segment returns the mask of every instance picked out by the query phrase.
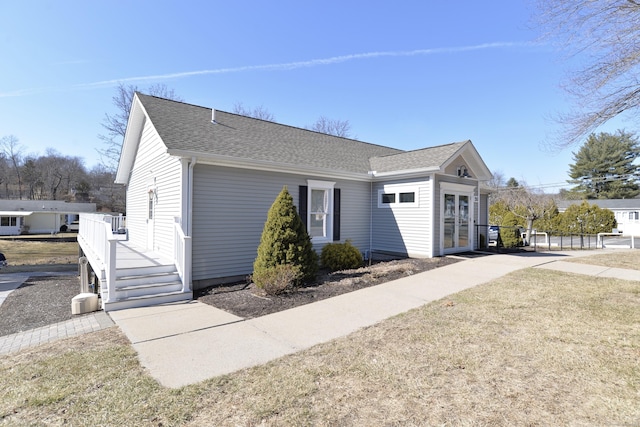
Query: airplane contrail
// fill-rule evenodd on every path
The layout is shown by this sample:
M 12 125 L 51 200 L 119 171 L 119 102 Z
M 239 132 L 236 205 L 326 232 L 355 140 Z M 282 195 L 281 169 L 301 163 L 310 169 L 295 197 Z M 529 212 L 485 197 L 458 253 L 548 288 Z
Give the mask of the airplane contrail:
M 434 48 L 403 51 L 388 51 L 360 53 L 308 60 L 283 63 L 256 65 L 188 71 L 162 74 L 128 77 L 77 84 L 66 89 L 94 89 L 107 87 L 122 83 L 139 83 L 143 82 L 186 78 L 194 76 L 235 73 L 251 71 L 285 71 L 297 69 L 331 65 L 350 61 L 386 57 L 400 57 L 421 56 L 439 54 L 455 53 L 480 50 L 531 46 L 532 42 L 494 42 L 467 46 Z M 50 91 L 65 90 L 61 88 L 32 88 L 0 93 L 0 97 L 15 97 Z

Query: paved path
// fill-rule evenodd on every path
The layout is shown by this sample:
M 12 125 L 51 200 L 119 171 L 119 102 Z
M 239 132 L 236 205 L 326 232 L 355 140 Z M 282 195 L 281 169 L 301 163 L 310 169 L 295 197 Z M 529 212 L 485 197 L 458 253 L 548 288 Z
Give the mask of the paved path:
M 109 313 L 99 312 L 81 316 L 72 320 L 0 338 L 0 355 L 53 340 L 98 330 L 113 325 L 113 320 L 127 336 L 138 353 L 141 364 L 161 383 L 168 387 L 179 387 L 260 364 L 348 334 L 429 302 L 477 285 L 488 282 L 516 270 L 531 267 L 640 281 L 640 271 L 563 262 L 568 257 L 590 255 L 594 252 L 553 252 L 479 257 L 303 306 L 253 319 L 244 319 L 197 301 L 115 311 Z
M 588 271 L 587 267 L 561 261 L 569 256 L 586 255 L 577 253 L 531 253 L 515 255 L 495 255 L 479 257 L 303 306 L 253 319 L 243 319 L 197 301 L 193 302 L 109 312 L 112 318 L 127 336 L 138 354 L 141 364 L 164 386 L 176 388 L 267 362 L 346 335 L 432 301 L 495 279 L 517 270 L 529 267 L 579 270 L 575 272 L 603 275 L 603 270 L 613 271 L 618 269 L 599 268 L 595 273 Z M 640 280 L 640 271 L 621 270 L 625 279 Z

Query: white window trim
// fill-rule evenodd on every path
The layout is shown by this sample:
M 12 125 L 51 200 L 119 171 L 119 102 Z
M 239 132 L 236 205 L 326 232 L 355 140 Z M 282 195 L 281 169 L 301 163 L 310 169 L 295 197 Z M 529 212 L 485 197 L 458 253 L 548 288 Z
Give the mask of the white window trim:
M 312 190 L 323 190 L 328 191 L 328 203 L 326 215 L 325 232 L 325 236 L 316 236 L 311 238 L 312 242 L 317 243 L 322 243 L 331 242 L 333 239 L 333 226 L 334 220 L 333 216 L 334 200 L 334 192 L 335 182 L 312 180 L 307 180 L 307 214 L 306 223 L 309 227 L 311 223 L 311 216 Z
M 385 185 L 383 188 L 378 190 L 378 195 L 377 200 L 378 208 L 400 208 L 419 207 L 419 187 L 402 185 Z M 414 202 L 400 202 L 400 193 L 414 193 Z M 382 198 L 383 194 L 395 194 L 395 203 L 383 203 Z

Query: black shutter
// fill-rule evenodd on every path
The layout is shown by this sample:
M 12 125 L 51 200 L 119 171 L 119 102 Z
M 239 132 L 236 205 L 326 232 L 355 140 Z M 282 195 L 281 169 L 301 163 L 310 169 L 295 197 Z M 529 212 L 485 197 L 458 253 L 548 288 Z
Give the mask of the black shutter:
M 334 193 L 333 226 L 333 241 L 340 241 L 340 207 L 341 209 L 340 202 L 341 204 L 340 197 L 340 189 L 334 188 Z
M 298 212 L 301 218 L 305 228 L 305 230 L 308 230 L 307 217 L 307 200 L 308 186 L 299 186 L 299 197 Z

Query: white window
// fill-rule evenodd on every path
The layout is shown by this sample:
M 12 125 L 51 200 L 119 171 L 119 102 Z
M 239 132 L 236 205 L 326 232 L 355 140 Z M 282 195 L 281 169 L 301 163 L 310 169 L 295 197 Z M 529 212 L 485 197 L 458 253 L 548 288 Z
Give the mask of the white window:
M 333 235 L 333 193 L 335 182 L 308 180 L 308 213 L 309 235 L 315 241 L 329 241 Z
M 396 194 L 394 193 L 382 193 L 381 198 L 381 203 L 384 204 L 392 204 L 396 203 Z
M 409 192 L 403 192 L 399 193 L 399 203 L 415 203 L 415 193 L 416 192 L 413 191 Z
M 1 217 L 0 222 L 0 226 L 10 226 L 15 227 L 17 224 L 17 217 Z
M 418 189 L 415 187 L 407 187 L 406 185 L 398 186 L 386 186 L 385 184 L 384 189 L 378 191 L 378 207 L 384 207 L 389 208 L 418 206 Z
M 629 212 L 629 220 L 638 220 L 640 216 L 638 211 L 633 211 Z

